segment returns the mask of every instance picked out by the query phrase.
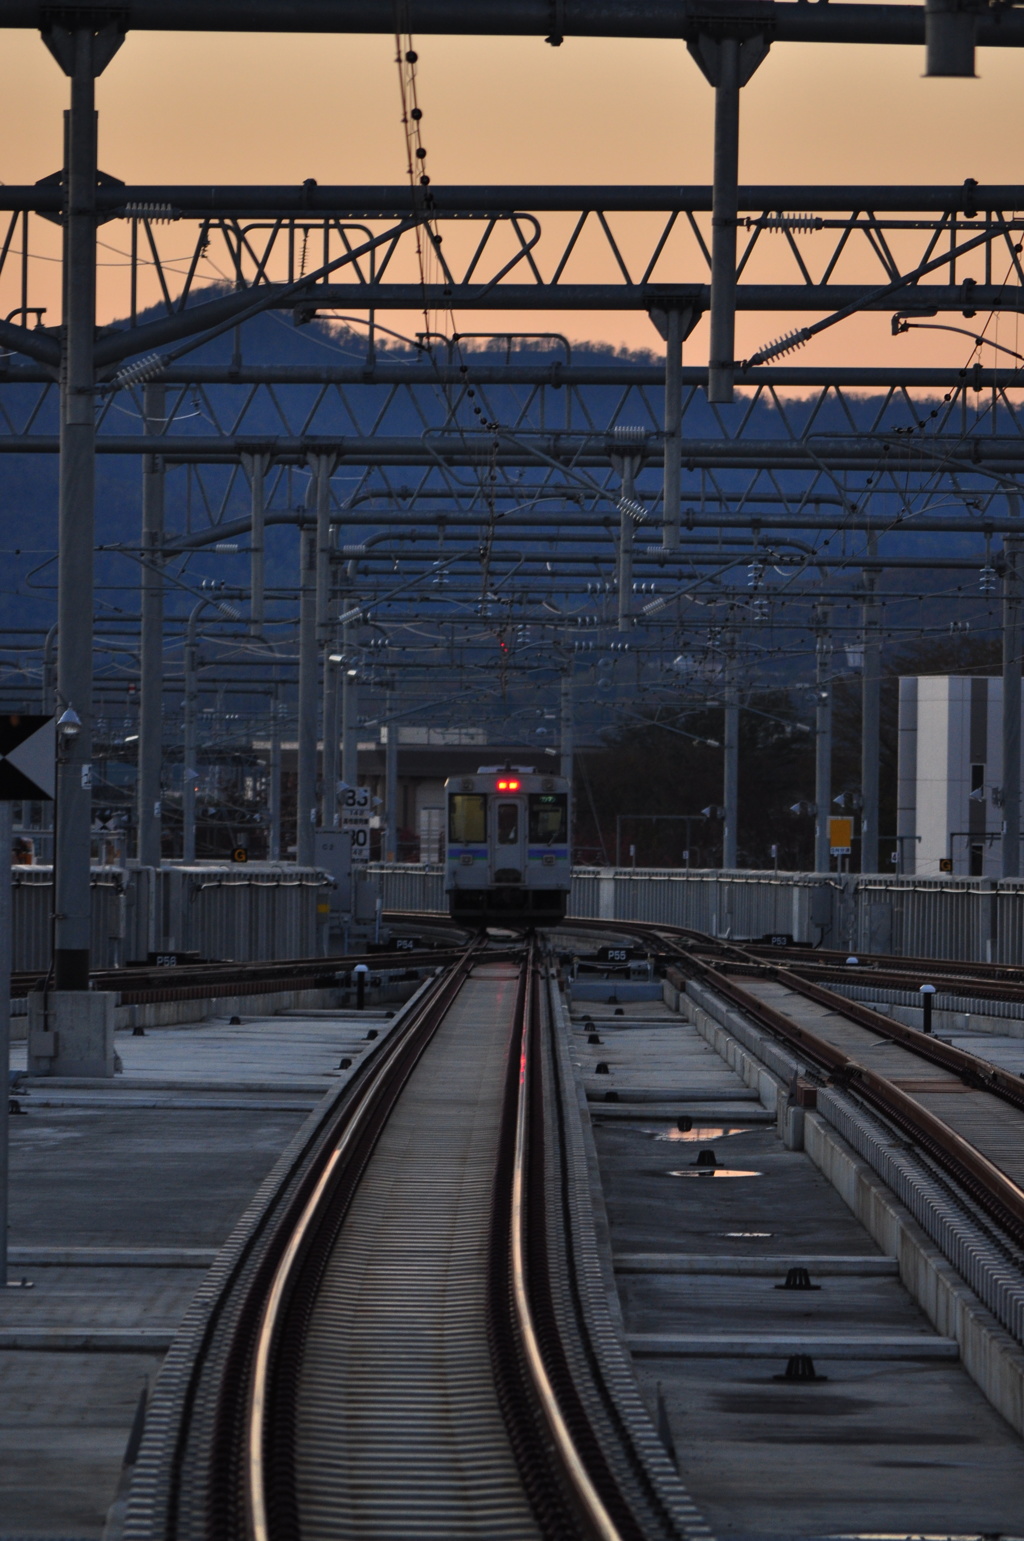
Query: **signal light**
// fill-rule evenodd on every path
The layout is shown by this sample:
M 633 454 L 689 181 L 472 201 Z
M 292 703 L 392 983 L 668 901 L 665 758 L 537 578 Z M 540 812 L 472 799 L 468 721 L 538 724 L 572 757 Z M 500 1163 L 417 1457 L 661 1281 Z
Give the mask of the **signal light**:
M 520 790 L 520 781 L 517 779 L 501 779 L 496 784 L 496 789 L 500 792 L 516 792 Z

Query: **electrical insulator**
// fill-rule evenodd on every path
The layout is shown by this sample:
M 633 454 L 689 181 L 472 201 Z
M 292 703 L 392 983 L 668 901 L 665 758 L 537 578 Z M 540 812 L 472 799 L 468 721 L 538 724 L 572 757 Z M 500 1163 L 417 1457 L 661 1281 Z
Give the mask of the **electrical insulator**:
M 756 559 L 750 562 L 748 566 L 747 573 L 748 586 L 752 588 L 757 586 L 762 580 L 764 573 L 764 563 Z
M 983 594 L 989 594 L 995 592 L 996 584 L 996 573 L 994 568 L 987 564 L 980 570 L 979 579 L 979 591 Z

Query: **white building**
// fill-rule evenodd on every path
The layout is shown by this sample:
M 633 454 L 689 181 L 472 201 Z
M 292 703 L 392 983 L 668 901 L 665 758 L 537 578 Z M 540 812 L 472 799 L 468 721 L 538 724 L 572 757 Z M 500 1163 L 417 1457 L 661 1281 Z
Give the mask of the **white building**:
M 1002 791 L 1002 679 L 991 677 L 926 676 L 900 678 L 897 832 L 900 838 L 903 871 L 927 876 L 940 875 L 940 861 L 952 861 L 953 875 L 999 877 L 1001 873 Z

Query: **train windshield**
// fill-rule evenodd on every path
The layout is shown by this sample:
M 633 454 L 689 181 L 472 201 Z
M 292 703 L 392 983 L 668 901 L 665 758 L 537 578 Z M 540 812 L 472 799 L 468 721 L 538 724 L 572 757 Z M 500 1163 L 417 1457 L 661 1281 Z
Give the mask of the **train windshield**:
M 551 845 L 565 841 L 567 837 L 567 794 L 533 794 L 529 800 L 529 838 L 531 843 Z
M 452 844 L 486 843 L 486 796 L 477 794 L 452 794 L 449 799 L 449 839 Z
M 519 808 L 517 802 L 501 802 L 498 807 L 497 814 L 497 842 L 501 845 L 513 845 L 517 843 L 519 838 Z

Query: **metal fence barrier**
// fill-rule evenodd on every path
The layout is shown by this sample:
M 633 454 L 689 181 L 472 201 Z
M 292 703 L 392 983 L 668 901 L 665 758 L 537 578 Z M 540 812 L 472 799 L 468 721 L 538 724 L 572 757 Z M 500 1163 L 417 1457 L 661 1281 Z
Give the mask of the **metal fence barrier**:
M 580 917 L 651 921 L 692 928 L 723 939 L 754 939 L 774 935 L 791 936 L 798 942 L 861 952 L 1024 964 L 1024 880 L 833 875 L 706 869 L 576 868 L 573 874 L 570 914 Z M 437 911 L 446 909 L 443 865 L 396 864 L 371 867 L 380 880 L 385 909 Z
M 790 935 L 798 942 L 857 951 L 1024 964 L 1024 880 L 825 875 L 775 872 L 587 867 L 574 870 L 569 913 L 582 917 L 651 921 L 692 928 L 728 940 Z M 325 903 L 331 879 L 322 870 L 287 864 L 252 863 L 240 866 L 203 863 L 190 866 L 92 868 L 92 955 L 95 967 L 116 967 L 162 951 L 193 951 L 205 958 L 243 961 L 314 955 L 322 951 Z M 52 867 L 14 867 L 14 968 L 43 971 L 49 963 L 52 899 Z M 385 910 L 435 911 L 446 909 L 442 864 L 370 864 L 367 876 L 378 881 Z
M 188 867 L 95 867 L 91 874 L 92 908 L 91 953 L 93 968 L 108 968 L 145 960 L 150 953 L 194 951 L 204 958 L 239 961 L 312 956 L 322 951 L 323 912 L 330 880 L 324 871 L 287 864 L 253 863 L 238 866 L 204 863 Z M 52 866 L 13 867 L 13 968 L 44 971 L 49 965 L 53 886 Z

